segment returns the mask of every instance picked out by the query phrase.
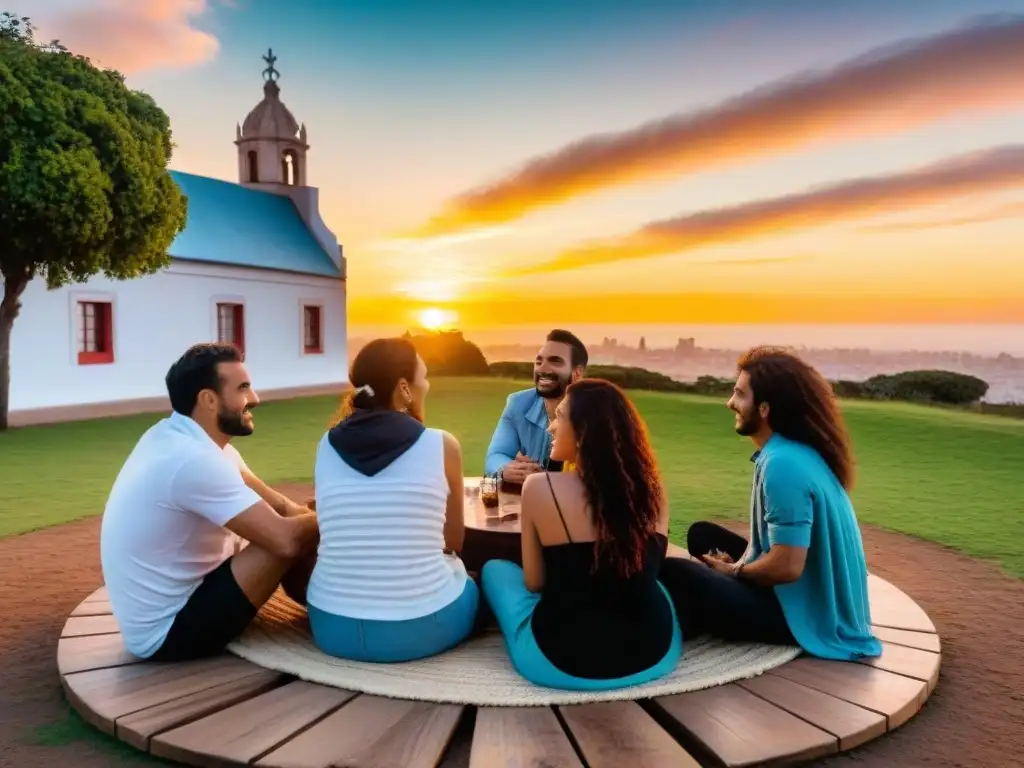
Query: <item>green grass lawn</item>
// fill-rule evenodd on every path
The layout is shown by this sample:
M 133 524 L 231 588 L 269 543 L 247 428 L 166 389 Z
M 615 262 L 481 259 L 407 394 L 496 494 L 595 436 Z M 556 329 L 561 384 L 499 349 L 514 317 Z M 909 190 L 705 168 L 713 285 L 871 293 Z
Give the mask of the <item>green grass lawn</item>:
M 853 498 L 861 521 L 943 543 L 977 557 L 999 561 L 1008 572 L 1024 578 L 1024 421 L 899 404 L 846 401 L 843 408 L 853 435 L 860 474 Z M 160 416 L 149 415 L 19 429 L 0 434 L 0 536 L 20 533 L 101 513 L 112 480 L 139 435 Z M 678 539 L 688 522 L 701 517 L 746 518 L 749 500 L 751 444 L 733 433 L 733 421 L 720 400 L 671 394 L 636 392 L 631 393 L 648 423 L 672 500 L 673 538 Z M 270 483 L 311 479 L 315 447 L 335 406 L 335 398 L 312 398 L 263 404 L 257 411 L 257 433 L 236 443 L 253 469 Z M 428 423 L 452 431 L 462 442 L 468 474 L 481 474 L 485 449 L 507 394 L 525 384 L 498 379 L 435 379 L 428 401 Z

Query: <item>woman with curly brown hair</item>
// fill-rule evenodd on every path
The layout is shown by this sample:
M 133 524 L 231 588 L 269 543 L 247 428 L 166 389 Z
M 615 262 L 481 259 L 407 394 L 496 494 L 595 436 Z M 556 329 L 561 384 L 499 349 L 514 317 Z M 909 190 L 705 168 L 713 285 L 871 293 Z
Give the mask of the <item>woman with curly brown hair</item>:
M 666 553 L 669 516 L 667 499 L 641 417 L 621 389 L 605 380 L 584 379 L 570 385 L 549 428 L 553 436 L 551 460 L 575 463 L 577 471 L 529 475 L 522 489 L 522 568 L 508 561 L 491 560 L 482 569 L 482 588 L 499 623 L 513 666 L 529 681 L 549 687 L 576 690 L 606 690 L 649 682 L 673 671 L 682 654 L 682 635 L 671 600 L 657 578 Z

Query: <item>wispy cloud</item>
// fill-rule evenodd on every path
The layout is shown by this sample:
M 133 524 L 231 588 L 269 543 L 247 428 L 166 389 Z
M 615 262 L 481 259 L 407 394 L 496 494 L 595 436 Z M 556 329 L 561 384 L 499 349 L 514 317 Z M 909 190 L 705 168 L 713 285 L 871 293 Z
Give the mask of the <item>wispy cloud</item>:
M 127 74 L 135 74 L 148 69 L 190 67 L 212 60 L 218 52 L 219 44 L 215 36 L 196 27 L 195 21 L 209 11 L 211 4 L 204 0 L 34 0 L 30 14 L 38 25 L 42 39 L 57 38 L 73 52 L 87 56 L 99 65 L 117 69 Z
M 872 224 L 861 227 L 861 231 L 884 232 L 917 231 L 936 229 L 952 228 L 982 224 L 1010 219 L 1018 219 L 1024 216 L 1024 202 L 1017 202 L 1001 205 L 972 215 L 880 224 Z
M 796 255 L 756 257 L 758 256 L 722 258 L 714 259 L 713 263 L 716 265 L 740 265 L 757 264 L 805 262 L 816 257 L 811 254 L 794 254 Z
M 480 228 L 454 234 L 423 238 L 394 238 L 381 241 L 374 244 L 375 250 L 382 251 L 416 254 L 433 252 L 442 249 L 451 248 L 504 235 L 512 231 L 511 227 L 502 226 Z
M 1024 183 L 1024 145 L 1010 145 L 958 156 L 903 173 L 862 178 L 811 189 L 805 192 L 700 212 L 650 223 L 622 237 L 588 243 L 564 251 L 551 260 L 519 269 L 516 274 L 527 272 L 543 273 L 680 252 L 725 242 L 730 242 L 899 210 L 907 210 L 946 201 L 954 197 L 1018 186 Z
M 1019 107 L 1024 93 L 1024 16 L 987 17 L 937 36 L 912 40 L 874 51 L 829 70 L 810 72 L 752 90 L 706 110 L 672 115 L 622 132 L 593 135 L 525 163 L 510 175 L 455 197 L 416 234 L 427 236 L 449 233 L 476 226 L 513 221 L 535 210 L 616 185 L 707 169 L 752 158 L 775 155 L 806 146 L 907 130 L 956 114 Z

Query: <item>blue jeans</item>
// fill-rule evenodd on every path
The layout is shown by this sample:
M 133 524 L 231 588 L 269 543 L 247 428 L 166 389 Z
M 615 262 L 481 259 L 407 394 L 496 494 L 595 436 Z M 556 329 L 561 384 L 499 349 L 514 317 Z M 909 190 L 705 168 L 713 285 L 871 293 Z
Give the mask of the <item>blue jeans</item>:
M 669 650 L 657 664 L 643 671 L 619 678 L 603 679 L 578 678 L 561 671 L 546 658 L 538 646 L 532 630 L 531 621 L 534 609 L 540 600 L 540 594 L 531 592 L 526 588 L 522 568 L 508 561 L 490 560 L 483 567 L 481 577 L 483 592 L 493 611 L 503 635 L 506 647 L 513 665 L 524 678 L 535 684 L 551 688 L 582 691 L 597 691 L 618 689 L 646 683 L 673 672 L 683 654 L 682 636 L 673 605 L 673 633 Z M 667 592 L 661 587 L 671 607 L 672 603 Z
M 307 606 L 314 642 L 323 652 L 336 657 L 358 661 L 386 663 L 410 661 L 436 655 L 455 646 L 466 638 L 473 629 L 479 602 L 479 591 L 475 582 L 468 577 L 464 589 L 459 597 L 437 612 L 415 619 L 391 621 L 355 619 L 325 612 L 312 605 Z

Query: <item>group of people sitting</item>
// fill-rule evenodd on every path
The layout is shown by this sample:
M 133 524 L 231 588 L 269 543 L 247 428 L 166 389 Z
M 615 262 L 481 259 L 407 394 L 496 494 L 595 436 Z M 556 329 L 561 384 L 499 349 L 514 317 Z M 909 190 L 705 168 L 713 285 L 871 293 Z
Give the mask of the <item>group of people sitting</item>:
M 687 532 L 688 557 L 668 557 L 669 502 L 643 419 L 621 388 L 586 376 L 587 350 L 574 334 L 559 329 L 550 333 L 534 361 L 534 386 L 510 395 L 485 456 L 485 471 L 521 488 L 521 561 L 488 560 L 478 573 L 468 573 L 460 556 L 465 538 L 463 455 L 456 437 L 425 425 L 428 371 L 410 340 L 381 338 L 366 345 L 354 359 L 341 410 L 318 444 L 314 462 L 315 512 L 267 486 L 249 468 L 230 440 L 253 433 L 252 409 L 259 403 L 239 351 L 231 345 L 196 344 L 171 366 L 166 381 L 173 412 L 142 435 L 113 486 L 102 520 L 101 560 L 111 605 L 128 650 L 142 658 L 173 662 L 216 654 L 241 634 L 284 580 L 306 605 L 314 643 L 328 655 L 381 664 L 428 657 L 453 648 L 474 632 L 484 600 L 496 619 L 512 663 L 521 675 L 539 685 L 572 690 L 604 690 L 644 683 L 672 673 L 683 653 L 683 640 L 708 633 L 730 640 L 799 645 L 809 655 L 845 661 L 881 655 L 871 628 L 866 566 L 860 531 L 848 493 L 854 477 L 850 443 L 829 382 L 788 351 L 757 347 L 739 359 L 737 382 L 727 405 L 735 414 L 735 430 L 755 444 L 749 540 L 711 522 L 694 522 Z

